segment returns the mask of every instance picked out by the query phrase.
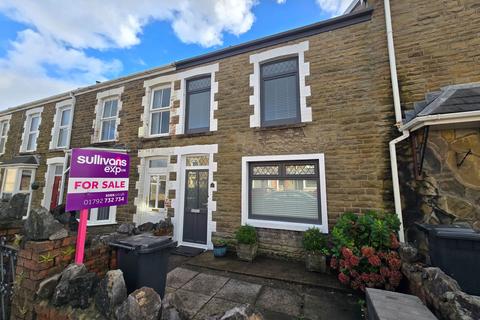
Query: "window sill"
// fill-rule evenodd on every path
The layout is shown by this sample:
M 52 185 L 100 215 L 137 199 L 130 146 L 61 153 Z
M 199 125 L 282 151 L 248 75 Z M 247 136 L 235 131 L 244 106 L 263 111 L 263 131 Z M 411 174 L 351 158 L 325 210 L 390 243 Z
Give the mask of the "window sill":
M 305 123 L 294 123 L 296 124 L 291 124 L 279 125 L 260 127 L 254 128 L 254 131 L 260 132 L 264 131 L 268 131 L 281 130 L 290 129 L 303 128 L 307 126 L 307 124 Z
M 214 135 L 215 132 L 213 131 L 209 131 L 205 132 L 191 133 L 186 133 L 173 136 L 173 137 L 178 138 L 187 138 L 205 136 L 210 136 Z
M 254 227 L 270 229 L 286 230 L 293 231 L 305 231 L 313 227 L 318 228 L 323 233 L 328 233 L 328 226 L 324 225 L 304 223 L 300 223 L 281 221 L 264 220 L 254 219 L 246 219 L 243 224 L 247 224 Z
M 157 136 L 152 136 L 140 137 L 140 140 L 143 141 L 159 140 L 164 139 L 171 139 L 172 137 L 172 135 L 161 135 Z
M 92 145 L 101 146 L 108 146 L 114 145 L 119 142 L 118 141 L 118 140 L 111 140 L 107 141 L 95 141 L 91 143 Z
M 111 226 L 116 225 L 119 223 L 110 221 L 106 221 L 104 222 L 87 222 L 87 226 L 89 227 L 104 226 Z

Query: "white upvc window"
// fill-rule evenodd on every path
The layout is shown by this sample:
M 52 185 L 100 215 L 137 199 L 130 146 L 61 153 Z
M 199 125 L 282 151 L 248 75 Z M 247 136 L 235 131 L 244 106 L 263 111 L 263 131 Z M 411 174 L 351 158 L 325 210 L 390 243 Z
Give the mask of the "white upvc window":
M 166 207 L 165 202 L 167 197 L 166 193 L 167 189 L 167 175 L 168 157 L 162 157 L 160 158 L 151 158 L 146 160 L 145 187 L 145 203 L 147 210 L 153 213 L 156 212 L 162 214 L 166 214 Z
M 73 119 L 73 103 L 72 99 L 66 101 L 58 103 L 56 106 L 56 113 L 54 119 L 54 126 L 52 130 L 52 140 L 50 145 L 50 149 L 68 149 L 70 142 L 71 130 Z
M 9 116 L 0 117 L 0 155 L 4 154 L 5 153 L 6 143 L 8 137 L 9 125 L 11 115 L 7 115 Z
M 150 118 L 149 125 L 150 123 L 149 133 L 151 137 L 160 136 L 165 136 L 169 134 L 170 113 L 171 89 L 170 85 L 161 87 L 152 90 L 150 108 Z
M 24 207 L 26 216 L 28 213 L 28 209 L 32 190 L 31 185 L 35 179 L 35 169 L 31 168 L 13 167 L 8 167 L 3 170 L 2 180 L 2 184 L 0 194 L 1 201 L 9 201 L 14 194 L 21 193 L 27 194 L 25 201 Z
M 94 226 L 114 224 L 116 223 L 116 211 L 117 207 L 115 206 L 111 206 L 113 207 L 105 207 L 95 208 L 89 209 L 89 211 L 87 223 L 88 226 Z
M 24 130 L 22 138 L 22 144 L 21 142 L 20 152 L 32 152 L 36 151 L 37 147 L 37 143 L 41 121 L 41 114 L 43 110 L 43 106 L 42 108 L 31 109 L 26 112 L 26 117 L 24 125 Z
M 120 123 L 120 119 L 119 115 L 122 108 L 121 96 L 124 89 L 123 87 L 116 88 L 97 93 L 97 104 L 95 108 L 96 117 L 93 123 L 93 134 L 91 138 L 92 143 L 108 142 L 117 141 L 118 139 L 118 127 Z
M 247 224 L 255 227 L 299 231 L 304 231 L 311 227 L 318 227 L 324 234 L 328 232 L 324 154 L 303 154 L 301 155 L 285 155 L 242 157 L 242 224 Z
M 116 132 L 117 128 L 116 125 L 118 114 L 118 99 L 114 98 L 110 99 L 104 100 L 100 122 L 100 142 L 114 141 L 116 137 Z

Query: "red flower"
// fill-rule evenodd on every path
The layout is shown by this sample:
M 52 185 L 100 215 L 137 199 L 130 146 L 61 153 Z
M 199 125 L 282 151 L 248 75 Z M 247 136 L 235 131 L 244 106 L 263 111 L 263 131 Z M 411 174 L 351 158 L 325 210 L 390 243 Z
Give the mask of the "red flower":
M 346 247 L 343 247 L 341 251 L 342 254 L 344 258 L 348 259 L 349 258 L 353 255 L 353 252 L 351 251 L 352 250 Z
M 355 270 L 354 270 L 350 272 L 350 276 L 353 278 L 357 278 L 359 277 L 359 273 Z
M 338 267 L 338 262 L 336 257 L 332 257 L 330 261 L 330 267 L 333 269 L 337 269 Z
M 390 275 L 390 270 L 386 267 L 381 267 L 380 269 L 380 273 L 383 277 L 388 278 Z
M 354 255 L 352 255 L 349 260 L 349 264 L 352 266 L 358 266 L 360 262 L 360 261 L 359 257 L 358 257 Z
M 342 272 L 340 272 L 338 276 L 339 281 L 343 284 L 348 284 L 350 281 L 350 277 L 346 275 Z
M 362 257 L 363 256 L 367 258 L 375 254 L 375 249 L 371 247 L 365 246 L 361 248 Z
M 369 256 L 368 261 L 372 266 L 377 267 L 381 265 L 381 261 L 379 257 L 376 255 L 374 255 L 370 257 Z
M 340 269 L 341 268 L 345 268 L 345 260 L 344 259 L 340 259 L 339 262 Z
M 401 272 L 396 270 L 392 270 L 390 274 L 389 283 L 395 288 L 396 286 L 397 288 L 400 283 L 402 276 Z
M 393 232 L 390 236 L 390 242 L 391 242 L 390 246 L 392 249 L 396 249 L 399 248 L 400 244 L 398 240 L 397 239 L 396 235 Z
M 400 270 L 401 264 L 401 260 L 396 258 L 389 258 L 387 261 L 391 269 L 396 270 Z
M 365 283 L 370 281 L 370 275 L 366 273 L 362 273 L 360 276 L 361 281 L 365 282 Z

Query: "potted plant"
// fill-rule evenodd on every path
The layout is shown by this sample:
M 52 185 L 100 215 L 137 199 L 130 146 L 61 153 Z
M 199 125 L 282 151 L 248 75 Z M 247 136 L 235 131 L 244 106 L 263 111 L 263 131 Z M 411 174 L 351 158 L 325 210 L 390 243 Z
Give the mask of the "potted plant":
M 304 232 L 303 239 L 303 246 L 306 252 L 305 255 L 305 259 L 306 267 L 308 271 L 312 271 L 326 273 L 327 269 L 326 258 L 328 254 L 327 239 L 325 235 L 317 228 L 310 228 Z
M 221 239 L 219 240 L 217 240 L 213 241 L 213 251 L 214 257 L 223 257 L 226 255 L 227 251 L 227 243 L 225 240 Z
M 256 256 L 258 248 L 258 244 L 256 231 L 254 227 L 249 225 L 245 225 L 240 227 L 237 231 L 235 235 L 237 242 L 236 250 L 238 258 L 241 260 L 252 262 Z

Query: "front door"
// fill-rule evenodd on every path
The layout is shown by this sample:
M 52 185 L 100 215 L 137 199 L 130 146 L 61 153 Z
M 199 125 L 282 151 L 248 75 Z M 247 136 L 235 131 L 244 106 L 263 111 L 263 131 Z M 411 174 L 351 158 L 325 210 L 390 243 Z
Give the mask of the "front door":
M 186 170 L 185 207 L 184 216 L 183 237 L 183 241 L 202 244 L 207 244 L 208 202 L 208 170 Z
M 52 191 L 51 201 L 50 205 L 50 209 L 57 207 L 59 201 L 60 187 L 62 176 L 55 176 L 54 179 Z

